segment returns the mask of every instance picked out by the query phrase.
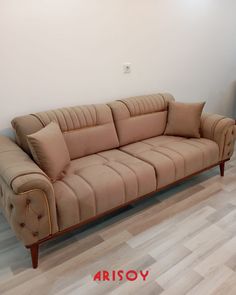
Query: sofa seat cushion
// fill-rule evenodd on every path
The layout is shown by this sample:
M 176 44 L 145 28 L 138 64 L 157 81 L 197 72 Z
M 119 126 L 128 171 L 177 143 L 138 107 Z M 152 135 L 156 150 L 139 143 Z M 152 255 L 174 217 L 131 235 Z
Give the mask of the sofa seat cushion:
M 165 135 L 152 138 L 128 145 L 120 148 L 121 150 L 130 154 L 150 164 L 155 168 L 157 179 L 157 188 L 163 187 L 185 177 L 217 163 L 219 160 L 219 148 L 217 144 L 210 140 L 202 138 L 193 138 L 187 139 L 182 137 L 168 136 Z
M 155 191 L 156 187 L 156 182 L 155 171 L 152 165 L 119 150 L 114 149 L 112 150 L 88 156 L 72 161 L 63 179 L 58 181 L 53 184 L 55 192 L 59 228 L 62 230 L 83 221 L 144 195 Z

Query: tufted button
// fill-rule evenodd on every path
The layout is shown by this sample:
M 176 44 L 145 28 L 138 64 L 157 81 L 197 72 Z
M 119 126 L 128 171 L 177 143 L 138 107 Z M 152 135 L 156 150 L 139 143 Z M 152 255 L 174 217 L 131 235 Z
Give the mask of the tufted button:
M 38 219 L 39 221 L 42 217 L 41 213 L 39 216 L 38 214 Z
M 32 233 L 34 237 L 38 236 L 39 233 L 38 232 L 34 232 Z
M 26 199 L 26 204 L 29 205 L 31 201 L 28 199 Z
M 231 142 L 229 142 L 228 145 L 229 147 L 231 144 Z
M 20 223 L 20 227 L 23 227 L 21 228 L 25 227 L 25 223 Z
M 14 206 L 12 205 L 14 204 L 10 204 L 9 206 L 10 210 L 12 210 Z

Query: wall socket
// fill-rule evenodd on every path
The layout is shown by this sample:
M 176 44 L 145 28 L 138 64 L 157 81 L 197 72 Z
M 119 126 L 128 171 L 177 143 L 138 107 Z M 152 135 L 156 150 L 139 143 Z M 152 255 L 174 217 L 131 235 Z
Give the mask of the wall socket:
M 131 63 L 124 63 L 123 66 L 123 73 L 124 73 L 126 74 L 131 73 Z

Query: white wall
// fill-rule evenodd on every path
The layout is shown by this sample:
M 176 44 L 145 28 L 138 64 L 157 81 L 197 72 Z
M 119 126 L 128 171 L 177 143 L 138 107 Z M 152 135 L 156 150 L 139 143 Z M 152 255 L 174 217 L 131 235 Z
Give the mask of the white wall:
M 10 121 L 14 116 L 63 106 L 104 102 L 114 99 L 128 96 L 165 91 L 171 92 L 179 100 L 188 101 L 207 100 L 207 111 L 231 115 L 236 108 L 236 0 L 230 0 L 37 0 L 0 0 L 0 129 L 3 134 L 10 125 Z M 132 62 L 132 74 L 122 74 L 122 62 Z

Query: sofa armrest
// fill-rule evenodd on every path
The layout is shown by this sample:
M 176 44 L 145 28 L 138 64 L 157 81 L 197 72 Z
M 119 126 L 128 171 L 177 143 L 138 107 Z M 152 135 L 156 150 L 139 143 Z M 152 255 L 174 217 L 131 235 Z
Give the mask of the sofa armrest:
M 214 114 L 210 114 L 204 113 L 201 118 L 201 123 L 200 132 L 202 137 L 215 141 L 218 145 L 219 146 L 220 158 L 219 160 L 222 161 L 229 159 L 232 155 L 234 150 L 234 145 L 236 137 L 236 131 L 235 120 L 220 115 Z
M 0 136 L 0 207 L 2 207 L 3 212 L 8 221 L 18 237 L 27 246 L 33 244 L 42 239 L 58 231 L 55 196 L 52 184 L 46 175 L 24 151 L 13 141 L 6 137 Z

